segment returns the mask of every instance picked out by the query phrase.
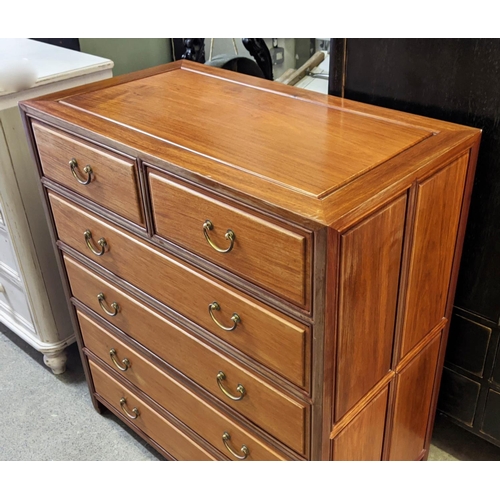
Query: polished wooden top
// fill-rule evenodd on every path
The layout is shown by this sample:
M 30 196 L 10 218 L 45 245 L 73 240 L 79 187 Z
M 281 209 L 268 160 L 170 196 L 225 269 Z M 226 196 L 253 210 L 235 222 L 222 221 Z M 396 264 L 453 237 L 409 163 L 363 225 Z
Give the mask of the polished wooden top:
M 392 122 L 380 118 L 335 109 L 282 94 L 197 72 L 177 70 L 68 98 L 61 102 L 153 137 L 218 161 L 228 168 L 246 172 L 271 182 L 321 199 L 339 186 L 431 135 L 431 131 Z
M 349 185 L 366 198 L 376 182 L 374 195 L 406 178 L 405 183 L 423 167 L 429 168 L 429 151 L 442 154 L 444 149 L 450 150 L 477 135 L 476 130 L 331 97 L 187 61 L 182 61 L 121 77 L 22 104 L 29 113 L 57 124 L 68 121 L 74 130 L 89 137 L 138 155 L 181 176 L 213 187 L 213 180 L 225 194 L 237 193 L 251 204 L 282 209 L 323 224 L 330 224 L 357 203 Z

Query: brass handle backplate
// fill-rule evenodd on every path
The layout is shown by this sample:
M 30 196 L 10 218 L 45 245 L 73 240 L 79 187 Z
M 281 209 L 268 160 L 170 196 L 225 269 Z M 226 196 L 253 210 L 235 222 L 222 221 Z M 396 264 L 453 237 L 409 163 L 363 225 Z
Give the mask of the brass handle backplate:
M 72 158 L 69 162 L 70 169 L 74 177 L 78 182 L 83 185 L 88 185 L 92 180 L 92 169 L 90 165 L 86 165 L 83 169 L 83 171 L 86 175 L 86 178 L 81 178 L 78 172 L 78 164 L 76 159 Z
M 229 442 L 231 438 L 228 432 L 224 432 L 222 436 L 222 439 L 225 446 L 228 451 L 235 457 L 240 460 L 244 460 L 249 456 L 250 452 L 247 446 L 243 445 L 240 450 L 241 451 L 243 455 L 240 455 L 236 452 L 230 447 Z
M 226 379 L 226 375 L 221 371 L 219 371 L 216 378 L 217 379 L 217 383 L 221 391 L 230 399 L 234 401 L 240 401 L 245 396 L 246 392 L 246 391 L 243 385 L 239 384 L 237 385 L 236 390 L 236 391 L 241 394 L 238 396 L 234 396 L 230 393 L 223 387 L 222 382 Z
M 123 412 L 127 417 L 133 420 L 137 419 L 137 418 L 140 414 L 139 410 L 135 407 L 132 410 L 132 414 L 129 413 L 126 407 L 126 398 L 122 397 L 120 400 L 120 405 Z
M 97 243 L 102 248 L 99 251 L 94 248 L 92 241 L 92 235 L 91 231 L 87 229 L 84 233 L 85 240 L 88 247 L 96 256 L 101 256 L 104 254 L 107 244 L 106 240 L 104 238 L 100 238 Z
M 226 327 L 219 322 L 215 317 L 213 313 L 214 310 L 219 311 L 221 306 L 216 302 L 211 302 L 208 307 L 209 313 L 212 319 L 216 324 L 220 328 L 226 331 L 233 331 L 241 321 L 241 319 L 237 313 L 233 313 L 231 317 L 231 321 L 233 322 L 233 326 L 229 327 Z
M 125 358 L 121 361 L 122 365 L 117 358 L 117 354 L 116 351 L 113 347 L 109 352 L 110 357 L 112 361 L 119 370 L 124 372 L 127 371 L 130 366 L 130 361 L 126 358 Z
M 221 249 L 211 241 L 208 231 L 213 230 L 213 224 L 210 220 L 206 220 L 203 225 L 203 232 L 206 239 L 210 246 L 215 250 L 220 253 L 226 253 L 230 252 L 233 248 L 234 243 L 235 239 L 235 233 L 230 229 L 226 230 L 225 237 L 230 243 L 228 249 Z
M 115 302 L 111 303 L 111 307 L 114 311 L 109 311 L 105 305 L 105 297 L 103 293 L 99 293 L 97 296 L 101 309 L 108 315 L 114 317 L 112 316 L 116 316 L 119 310 L 119 306 L 118 306 L 117 302 Z

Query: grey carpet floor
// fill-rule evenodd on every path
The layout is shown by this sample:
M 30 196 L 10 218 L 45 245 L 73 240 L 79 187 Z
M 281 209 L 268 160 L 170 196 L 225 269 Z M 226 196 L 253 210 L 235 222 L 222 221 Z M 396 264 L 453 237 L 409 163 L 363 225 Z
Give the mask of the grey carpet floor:
M 163 459 L 158 453 L 126 427 L 122 422 L 109 412 L 99 414 L 93 408 L 76 344 L 68 347 L 68 367 L 64 374 L 56 376 L 45 366 L 41 355 L 0 323 L 0 461 L 157 461 Z M 470 460 L 500 460 L 500 449 L 439 417 L 437 417 L 429 459 L 437 461 Z
M 110 412 L 99 414 L 92 406 L 76 344 L 68 347 L 68 367 L 64 374 L 56 376 L 44 365 L 42 355 L 0 324 L 0 400 L 2 404 L 0 415 L 0 460 L 5 461 L 141 461 L 162 460 L 161 456 L 128 428 Z

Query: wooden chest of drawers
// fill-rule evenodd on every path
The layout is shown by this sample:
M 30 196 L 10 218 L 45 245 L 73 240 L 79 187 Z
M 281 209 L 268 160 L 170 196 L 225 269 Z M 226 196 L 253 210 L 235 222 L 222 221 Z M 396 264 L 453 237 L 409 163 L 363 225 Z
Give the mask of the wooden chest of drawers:
M 187 460 L 419 460 L 427 457 L 446 343 L 447 332 L 480 137 L 479 130 L 351 102 L 183 61 L 20 104 L 32 146 L 75 325 L 95 409 L 108 407 L 168 458 Z

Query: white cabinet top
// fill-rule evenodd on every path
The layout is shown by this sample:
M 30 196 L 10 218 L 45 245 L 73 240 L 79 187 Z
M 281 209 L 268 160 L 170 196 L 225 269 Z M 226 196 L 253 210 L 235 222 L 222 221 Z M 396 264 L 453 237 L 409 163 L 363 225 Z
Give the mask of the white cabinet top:
M 49 84 L 113 68 L 114 64 L 111 60 L 45 43 L 23 38 L 0 38 L 0 70 L 18 66 L 22 63 L 30 67 L 35 72 L 34 84 L 22 90 L 3 90 L 2 85 L 2 79 L 0 73 L 0 110 L 15 105 L 17 101 L 32 98 L 47 92 L 43 87 Z

